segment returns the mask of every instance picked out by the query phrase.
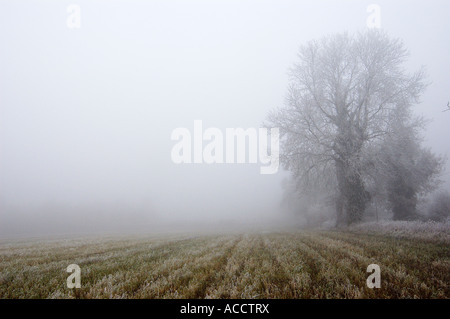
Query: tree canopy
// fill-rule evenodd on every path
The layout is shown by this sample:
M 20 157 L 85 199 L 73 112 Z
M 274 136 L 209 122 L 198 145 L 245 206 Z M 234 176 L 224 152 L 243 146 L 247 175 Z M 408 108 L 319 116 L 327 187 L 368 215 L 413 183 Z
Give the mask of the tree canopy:
M 370 193 L 366 190 L 364 166 L 367 162 L 368 149 L 375 143 L 384 140 L 389 134 L 393 134 L 400 110 L 407 110 L 416 103 L 426 87 L 424 69 L 408 74 L 404 65 L 408 57 L 408 52 L 400 39 L 391 38 L 384 32 L 377 30 L 370 30 L 352 35 L 345 33 L 325 37 L 319 40 L 311 41 L 300 48 L 297 61 L 289 71 L 290 79 L 285 105 L 270 113 L 266 125 L 280 128 L 282 149 L 280 159 L 282 164 L 292 172 L 300 187 L 308 187 L 312 184 L 322 183 L 335 188 L 335 200 L 338 224 L 349 224 L 360 221 L 365 208 L 370 199 Z

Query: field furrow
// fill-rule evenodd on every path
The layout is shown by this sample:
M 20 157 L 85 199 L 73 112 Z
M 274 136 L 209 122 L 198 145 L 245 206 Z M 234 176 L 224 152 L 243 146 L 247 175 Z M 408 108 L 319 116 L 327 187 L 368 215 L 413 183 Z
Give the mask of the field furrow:
M 122 238 L 55 240 L 32 242 L 11 242 L 0 244 L 0 298 L 449 298 L 449 287 L 450 254 L 446 244 L 440 241 L 399 238 L 383 235 L 330 231 L 309 231 L 259 234 Z M 82 288 L 70 290 L 66 284 L 68 274 L 65 269 L 72 263 L 81 267 Z M 378 264 L 381 270 L 381 289 L 369 289 L 365 283 L 369 274 L 365 271 L 370 264 Z

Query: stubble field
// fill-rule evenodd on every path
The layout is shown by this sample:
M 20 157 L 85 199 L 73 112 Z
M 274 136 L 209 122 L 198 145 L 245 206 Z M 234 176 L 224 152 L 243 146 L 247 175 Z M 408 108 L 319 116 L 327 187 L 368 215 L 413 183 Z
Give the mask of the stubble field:
M 384 234 L 367 234 L 355 232 L 331 231 L 256 233 L 250 234 L 117 238 L 26 241 L 0 241 L 0 298 L 449 298 L 450 268 L 450 256 L 447 239 L 397 237 Z M 81 269 L 81 288 L 69 289 L 66 285 L 68 274 L 65 269 L 71 264 L 78 264 Z M 366 271 L 369 264 L 379 264 L 381 271 L 381 288 L 369 289 L 365 284 L 369 275 Z

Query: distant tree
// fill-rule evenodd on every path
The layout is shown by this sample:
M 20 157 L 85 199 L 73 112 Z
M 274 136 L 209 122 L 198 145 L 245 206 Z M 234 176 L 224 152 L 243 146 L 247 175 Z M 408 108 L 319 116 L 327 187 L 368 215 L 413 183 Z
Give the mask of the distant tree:
M 336 188 L 335 200 L 338 225 L 359 222 L 370 198 L 365 186 L 363 174 L 364 150 L 370 142 L 381 139 L 392 127 L 389 122 L 392 111 L 399 105 L 407 107 L 417 102 L 425 87 L 423 70 L 408 75 L 402 66 L 408 55 L 400 39 L 390 39 L 385 32 L 377 30 L 371 30 L 357 35 L 339 34 L 308 43 L 300 48 L 297 62 L 290 71 L 290 83 L 285 105 L 269 114 L 267 126 L 280 127 L 282 145 L 281 162 L 294 176 L 303 188 L 307 188 L 310 183 L 320 182 Z
M 443 166 L 444 160 L 421 146 L 421 139 L 418 133 L 424 128 L 424 121 L 420 118 L 413 118 L 408 108 L 399 105 L 392 114 L 391 127 L 388 134 L 386 134 L 377 149 L 377 154 L 367 161 L 375 162 L 375 178 L 376 182 L 381 188 L 385 189 L 386 201 L 392 212 L 394 220 L 413 220 L 419 217 L 416 210 L 419 195 L 424 195 L 435 189 L 439 182 L 438 178 Z
M 430 204 L 428 214 L 430 219 L 441 222 L 447 220 L 450 216 L 450 194 L 449 192 L 441 191 L 435 195 Z

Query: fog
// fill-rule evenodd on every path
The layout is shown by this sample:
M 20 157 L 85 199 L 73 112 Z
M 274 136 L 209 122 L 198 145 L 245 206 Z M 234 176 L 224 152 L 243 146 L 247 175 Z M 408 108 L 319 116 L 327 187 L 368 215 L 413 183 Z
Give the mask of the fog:
M 0 237 L 60 234 L 120 232 L 163 232 L 189 230 L 208 230 L 267 229 L 295 224 L 281 209 L 283 194 L 282 184 L 289 174 L 281 168 L 274 174 L 260 174 L 260 163 L 208 164 L 175 164 L 171 158 L 171 150 L 177 142 L 170 138 L 174 128 L 186 128 L 193 133 L 195 120 L 202 120 L 204 129 L 213 127 L 225 132 L 226 128 L 260 128 L 269 111 L 283 104 L 288 83 L 287 71 L 296 60 L 298 48 L 302 43 L 338 32 L 354 32 L 366 29 L 368 1 L 262 1 L 258 0 L 212 1 L 153 0 L 149 1 L 0 1 Z M 376 1 L 381 9 L 381 27 L 392 36 L 402 38 L 411 55 L 407 65 L 413 70 L 425 65 L 430 85 L 414 111 L 431 120 L 424 137 L 426 145 L 440 155 L 449 155 L 450 112 L 442 112 L 448 107 L 450 82 L 449 1 Z M 73 3 L 80 6 L 80 28 L 69 28 L 67 7 Z M 447 163 L 442 178 L 446 189 L 450 184 L 450 164 Z

